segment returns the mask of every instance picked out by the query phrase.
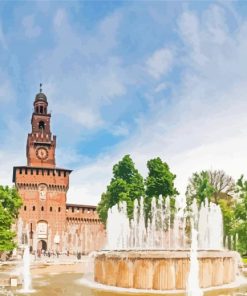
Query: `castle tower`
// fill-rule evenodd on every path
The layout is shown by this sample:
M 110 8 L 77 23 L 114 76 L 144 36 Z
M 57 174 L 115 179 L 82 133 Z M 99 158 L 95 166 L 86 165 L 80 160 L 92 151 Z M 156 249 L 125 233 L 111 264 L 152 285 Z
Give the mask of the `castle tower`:
M 46 95 L 41 90 L 36 96 L 34 102 L 34 108 L 31 120 L 32 131 L 28 134 L 26 150 L 27 166 L 18 166 L 13 168 L 13 181 L 23 200 L 23 204 L 19 216 L 22 220 L 29 233 L 29 242 L 30 248 L 34 250 L 41 249 L 47 250 L 62 251 L 62 242 L 66 221 L 66 197 L 69 186 L 69 177 L 71 170 L 56 167 L 55 155 L 56 143 L 56 136 L 52 136 L 50 123 L 51 119 L 51 115 L 48 111 L 48 103 Z

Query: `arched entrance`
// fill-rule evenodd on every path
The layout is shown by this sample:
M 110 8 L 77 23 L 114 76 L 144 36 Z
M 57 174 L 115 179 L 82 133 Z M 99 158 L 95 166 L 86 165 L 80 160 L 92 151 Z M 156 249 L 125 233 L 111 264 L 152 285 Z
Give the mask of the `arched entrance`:
M 42 250 L 46 251 L 47 249 L 47 242 L 44 240 L 40 240 L 38 243 L 38 250 L 41 250 L 42 252 Z

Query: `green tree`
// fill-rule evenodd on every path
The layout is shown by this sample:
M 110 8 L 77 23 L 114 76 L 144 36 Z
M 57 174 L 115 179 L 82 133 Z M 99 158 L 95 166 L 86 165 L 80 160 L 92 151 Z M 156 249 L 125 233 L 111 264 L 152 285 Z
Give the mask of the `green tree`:
M 206 197 L 210 200 L 214 192 L 214 189 L 210 181 L 209 175 L 207 171 L 202 171 L 198 173 L 197 172 L 193 174 L 191 178 L 189 180 L 189 184 L 187 187 L 186 193 L 187 203 L 190 206 L 195 198 L 198 202 L 198 204 L 200 204 L 205 201 Z
M 194 173 L 190 179 L 186 191 L 187 205 L 190 206 L 194 198 L 198 201 L 198 205 L 205 201 L 206 197 L 210 201 L 220 205 L 222 212 L 223 216 L 224 228 L 224 236 L 232 235 L 234 230 L 235 218 L 234 211 L 235 201 L 233 197 L 235 190 L 235 183 L 232 177 L 225 174 L 225 172 L 221 170 L 208 170 Z
M 145 181 L 145 205 L 146 218 L 150 217 L 151 204 L 152 198 L 162 196 L 164 201 L 168 195 L 171 197 L 170 204 L 171 208 L 171 212 L 174 213 L 175 209 L 175 196 L 179 194 L 175 187 L 174 182 L 176 175 L 171 172 L 167 163 L 162 161 L 159 157 L 147 161 L 147 165 L 148 171 L 148 175 Z
M 4 187 L 5 186 L 0 186 L 0 254 L 4 251 L 8 251 L 12 250 L 15 246 L 14 240 L 15 234 L 12 230 L 11 228 L 15 220 L 18 216 L 18 211 L 22 204 L 21 198 L 15 188 L 9 188 L 8 186 Z
M 97 207 L 97 211 L 101 219 L 105 224 L 107 217 L 108 209 L 121 201 L 126 201 L 127 205 L 128 215 L 131 217 L 133 213 L 134 200 L 144 195 L 144 182 L 142 177 L 136 168 L 133 161 L 129 155 L 125 155 L 122 160 L 113 166 L 113 177 L 110 183 L 107 187 L 106 192 L 102 194 L 101 199 Z
M 158 157 L 148 161 L 147 163 L 148 171 L 149 169 L 148 175 L 145 181 L 146 189 L 146 197 L 149 198 L 162 196 L 164 197 L 177 195 L 179 193 L 178 192 L 174 185 L 174 181 L 176 177 L 176 175 L 170 172 L 170 170 L 168 164 L 164 162 Z
M 237 247 L 238 251 L 242 253 L 243 255 L 247 255 L 247 181 L 243 179 L 242 175 L 239 180 L 237 182 L 237 186 L 238 200 L 236 204 L 235 212 L 236 222 L 236 226 L 235 231 L 238 235 L 238 242 Z

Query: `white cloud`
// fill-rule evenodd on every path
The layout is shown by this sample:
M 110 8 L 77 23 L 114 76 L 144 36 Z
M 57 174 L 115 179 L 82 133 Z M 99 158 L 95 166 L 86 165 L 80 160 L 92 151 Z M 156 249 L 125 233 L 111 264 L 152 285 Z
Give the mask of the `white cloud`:
M 163 83 L 159 83 L 155 89 L 155 93 L 156 91 L 157 93 L 168 88 L 168 87 L 167 83 L 161 82 Z
M 122 122 L 118 125 L 113 126 L 112 130 L 111 128 L 111 133 L 116 136 L 128 136 L 129 134 L 129 129 L 126 123 Z
M 119 24 L 121 20 L 121 15 L 117 13 L 108 16 L 100 22 L 93 31 L 87 31 L 83 34 L 74 29 L 69 19 L 65 10 L 60 9 L 55 13 L 53 22 L 55 38 L 56 42 L 54 47 L 41 55 L 33 67 L 31 73 L 36 72 L 36 76 L 40 78 L 40 72 L 44 78 L 43 81 L 47 83 L 53 95 L 51 95 L 45 85 L 46 92 L 49 96 L 49 102 L 56 114 L 60 114 L 70 118 L 72 122 L 77 123 L 82 127 L 89 129 L 94 129 L 103 126 L 104 122 L 101 112 L 101 107 L 119 99 L 126 91 L 126 84 L 128 84 L 128 78 L 123 68 L 121 58 L 112 53 L 115 47 Z M 56 82 L 59 81 L 59 86 Z
M 37 25 L 35 25 L 35 15 L 27 15 L 29 16 L 25 16 L 22 21 L 22 25 L 24 29 L 25 36 L 29 38 L 33 38 L 38 37 L 41 33 L 41 27 Z
M 112 165 L 118 161 L 127 153 L 131 154 L 136 165 L 144 176 L 147 172 L 145 166 L 148 159 L 159 156 L 170 165 L 171 170 L 177 175 L 176 184 L 181 194 L 184 194 L 188 179 L 193 172 L 205 169 L 222 169 L 235 178 L 244 173 L 247 178 L 247 156 L 246 152 L 247 144 L 247 102 L 246 98 L 247 88 L 247 43 L 245 38 L 247 31 L 247 22 L 241 21 L 233 34 L 228 28 L 224 12 L 213 5 L 200 17 L 195 13 L 184 11 L 178 23 L 178 32 L 183 43 L 181 58 L 177 61 L 183 68 L 182 79 L 174 88 L 171 99 L 175 103 L 169 107 L 162 101 L 153 106 L 152 115 L 142 117 L 139 121 L 139 129 L 115 149 L 98 158 L 94 163 L 90 164 L 76 172 L 71 182 L 72 192 L 77 188 L 77 196 L 70 195 L 70 199 L 76 202 L 83 202 L 96 204 L 99 200 L 102 192 L 106 189 L 106 185 L 110 182 Z M 209 25 L 203 22 L 205 18 L 215 20 Z
M 66 14 L 64 10 L 62 9 L 58 9 L 55 15 L 54 20 L 54 24 L 55 28 L 59 29 L 59 27 L 64 23 L 62 22 L 66 21 Z
M 158 79 L 163 75 L 167 73 L 171 68 L 173 63 L 173 55 L 170 49 L 164 48 L 163 48 L 154 52 L 152 56 L 147 60 L 146 64 L 148 73 L 156 79 Z

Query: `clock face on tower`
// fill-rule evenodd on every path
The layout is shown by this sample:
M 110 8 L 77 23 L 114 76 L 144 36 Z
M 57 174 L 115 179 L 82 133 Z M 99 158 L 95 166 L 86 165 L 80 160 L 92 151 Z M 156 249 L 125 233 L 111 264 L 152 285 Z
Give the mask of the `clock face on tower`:
M 48 158 L 48 151 L 47 149 L 43 147 L 40 147 L 36 149 L 36 155 L 39 159 L 44 160 Z

